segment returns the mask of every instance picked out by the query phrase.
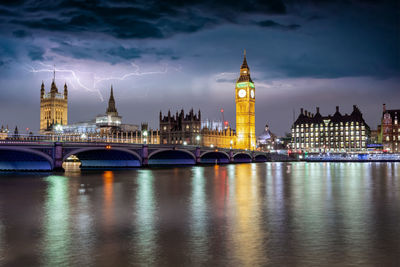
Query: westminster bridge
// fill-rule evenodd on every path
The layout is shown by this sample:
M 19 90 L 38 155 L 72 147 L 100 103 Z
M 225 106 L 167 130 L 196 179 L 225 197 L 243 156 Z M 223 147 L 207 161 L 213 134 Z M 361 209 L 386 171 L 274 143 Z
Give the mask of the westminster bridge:
M 225 148 L 203 147 L 184 145 L 140 144 L 132 143 L 102 142 L 95 140 L 78 141 L 38 140 L 29 139 L 23 140 L 18 140 L 0 140 L 0 170 L 28 170 L 63 171 L 63 163 L 74 159 L 81 161 L 81 168 L 111 168 L 144 167 L 172 165 L 220 164 L 237 163 L 263 162 L 277 160 L 288 160 L 287 156 L 274 153 L 269 153 L 258 151 L 250 151 Z

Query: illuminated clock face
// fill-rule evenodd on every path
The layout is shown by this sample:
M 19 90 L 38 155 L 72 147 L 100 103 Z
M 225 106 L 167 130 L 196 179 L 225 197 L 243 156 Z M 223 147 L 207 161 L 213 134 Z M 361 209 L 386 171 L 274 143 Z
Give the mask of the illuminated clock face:
M 239 90 L 238 94 L 240 98 L 242 98 L 246 96 L 246 90 L 242 89 L 240 90 Z
M 250 92 L 251 98 L 254 98 L 255 96 L 255 94 L 254 90 L 250 90 L 252 91 Z

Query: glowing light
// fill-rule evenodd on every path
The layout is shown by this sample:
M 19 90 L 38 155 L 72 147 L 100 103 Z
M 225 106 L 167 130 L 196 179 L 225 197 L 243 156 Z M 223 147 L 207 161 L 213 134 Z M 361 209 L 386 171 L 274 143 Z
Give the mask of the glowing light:
M 241 82 L 236 84 L 237 88 L 241 88 L 248 87 L 255 88 L 254 83 L 250 82 Z
M 87 74 L 91 74 L 93 77 L 93 89 L 83 84 L 79 76 L 79 72 L 83 73 L 83 72 L 70 69 L 62 68 L 55 68 L 55 67 L 41 62 L 40 64 L 44 68 L 37 69 L 32 66 L 28 66 L 28 71 L 33 73 L 48 72 L 52 73 L 55 71 L 61 73 L 68 73 L 72 76 L 72 80 L 82 88 L 86 89 L 88 91 L 97 93 L 102 102 L 104 99 L 98 87 L 98 84 L 105 81 L 118 80 L 122 81 L 135 76 L 141 76 L 159 74 L 163 74 L 167 73 L 171 69 L 178 71 L 182 71 L 180 66 L 176 67 L 172 67 L 167 64 L 163 64 L 163 70 L 159 71 L 154 71 L 144 72 L 140 71 L 140 67 L 133 62 L 129 64 L 134 68 L 134 71 L 125 74 L 121 76 L 99 77 L 97 73 L 89 72 L 84 72 Z

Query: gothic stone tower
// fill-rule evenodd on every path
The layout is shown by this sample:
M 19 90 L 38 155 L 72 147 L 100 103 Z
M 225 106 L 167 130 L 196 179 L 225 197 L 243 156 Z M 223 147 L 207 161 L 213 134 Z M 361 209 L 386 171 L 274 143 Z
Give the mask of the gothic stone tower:
M 64 86 L 64 94 L 58 92 L 58 89 L 55 83 L 55 71 L 53 79 L 51 86 L 51 89 L 49 93 L 45 93 L 44 83 L 42 82 L 40 94 L 40 132 L 46 131 L 49 127 L 49 126 L 58 124 L 63 125 L 67 125 L 68 111 L 68 92 L 66 83 Z
M 247 64 L 246 55 L 246 51 L 244 51 L 244 57 L 242 65 L 240 69 L 240 76 L 237 81 L 235 91 L 236 113 L 236 135 L 237 137 L 236 148 L 241 149 L 245 149 L 254 150 L 256 147 L 255 124 L 255 87 L 253 82 L 250 76 L 250 70 Z

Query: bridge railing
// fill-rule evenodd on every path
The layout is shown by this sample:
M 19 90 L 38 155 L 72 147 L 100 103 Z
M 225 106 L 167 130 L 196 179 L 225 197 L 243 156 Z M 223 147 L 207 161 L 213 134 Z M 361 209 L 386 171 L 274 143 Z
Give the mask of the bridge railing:
M 43 135 L 21 134 L 16 135 L 11 135 L 0 139 L 0 143 L 8 143 L 13 142 L 11 143 L 24 142 L 95 142 L 118 143 L 145 144 L 149 144 L 158 143 L 153 140 L 146 141 L 141 138 L 134 138 L 130 136 L 119 136 L 118 138 L 111 136 L 103 136 L 81 135 Z

